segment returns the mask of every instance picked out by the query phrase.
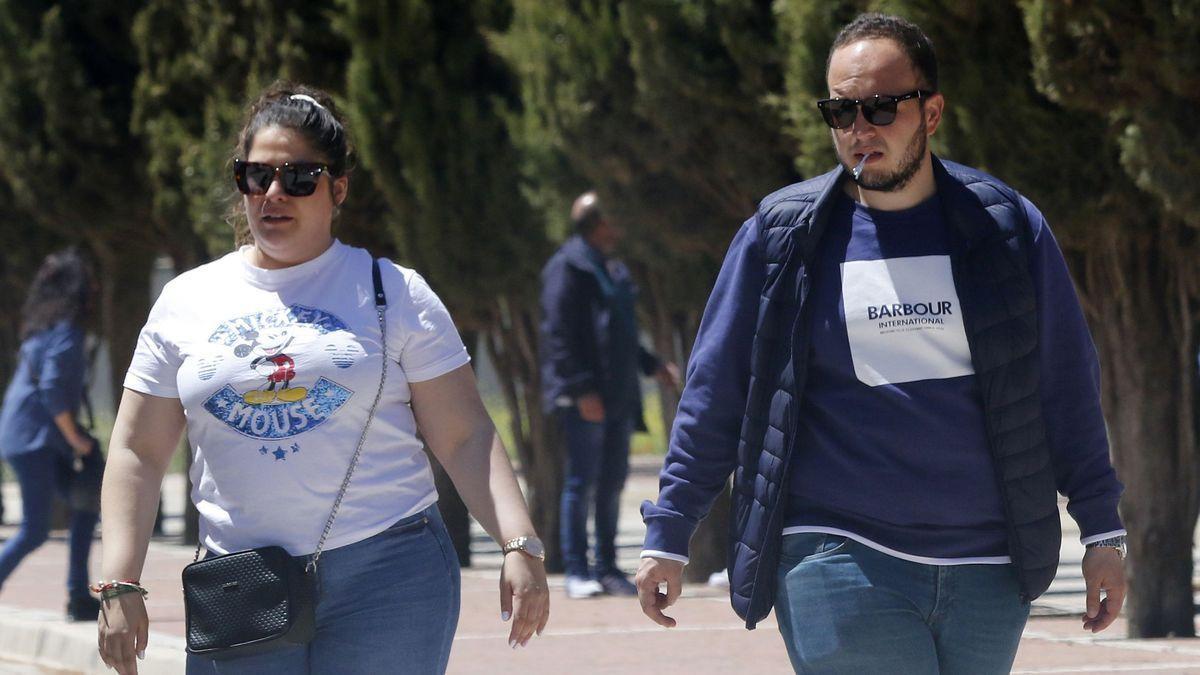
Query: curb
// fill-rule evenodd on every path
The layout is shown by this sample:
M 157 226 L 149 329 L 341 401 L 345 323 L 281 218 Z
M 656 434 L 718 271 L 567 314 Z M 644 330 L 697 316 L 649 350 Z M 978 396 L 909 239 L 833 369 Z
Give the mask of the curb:
M 92 674 L 112 673 L 100 659 L 97 650 L 97 636 L 95 623 L 89 622 L 67 623 L 61 614 L 0 606 L 0 652 L 6 660 L 59 670 Z M 145 659 L 138 662 L 138 675 L 176 675 L 184 671 L 186 666 L 185 642 L 182 638 L 151 632 Z

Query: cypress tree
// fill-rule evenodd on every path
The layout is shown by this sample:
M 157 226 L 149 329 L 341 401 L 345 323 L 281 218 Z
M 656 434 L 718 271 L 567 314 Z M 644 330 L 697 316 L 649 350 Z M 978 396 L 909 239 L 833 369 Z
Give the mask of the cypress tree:
M 100 279 L 100 332 L 111 348 L 114 396 L 119 395 L 121 378 L 148 305 L 146 286 L 155 241 L 143 228 L 149 212 L 142 145 L 130 132 L 132 90 L 138 67 L 128 32 L 136 9 L 135 3 L 14 2 L 0 2 L 0 153 L 6 158 L 0 167 L 0 176 L 12 198 L 12 207 L 61 241 L 84 243 L 97 260 Z
M 608 217 L 627 230 L 625 257 L 642 284 L 641 309 L 660 355 L 681 363 L 686 360 L 713 277 L 735 229 L 754 211 L 758 198 L 791 181 L 791 144 L 781 132 L 775 101 L 783 83 L 773 51 L 774 22 L 770 2 L 581 2 L 518 0 L 515 24 L 500 46 L 521 75 L 524 114 L 512 122 L 526 155 L 525 173 L 533 184 L 543 186 L 538 199 L 548 223 L 562 223 L 572 197 L 590 187 L 600 193 Z M 706 543 L 694 545 L 689 573 L 698 578 L 724 566 L 724 536 L 702 537 Z M 665 427 L 669 429 L 679 393 L 660 388 Z M 571 169 L 566 177 L 558 170 L 563 163 Z
M 346 80 L 349 110 L 357 131 L 363 162 L 373 173 L 381 198 L 396 217 L 390 229 L 404 260 L 424 275 L 450 308 L 465 336 L 482 335 L 497 370 L 512 422 L 512 434 L 526 479 L 535 528 L 546 539 L 550 568 L 557 566 L 557 501 L 561 486 L 561 456 L 553 442 L 552 421 L 541 414 L 537 353 L 536 279 L 539 262 L 549 252 L 542 225 L 522 194 L 517 156 L 504 119 L 518 106 L 515 79 L 488 41 L 511 20 L 511 4 L 500 0 L 405 0 L 400 2 L 346 0 L 338 28 L 353 47 Z
M 233 240 L 227 220 L 240 198 L 232 188 L 230 163 L 247 104 L 276 79 L 285 79 L 320 87 L 341 98 L 349 47 L 329 25 L 335 11 L 332 1 L 282 4 L 260 0 L 202 0 L 186 3 L 148 0 L 135 21 L 134 33 L 140 69 L 135 96 L 134 128 L 147 145 L 150 182 L 154 193 L 154 222 L 164 233 L 169 250 L 181 271 L 229 249 Z M 349 242 L 370 247 L 383 254 L 393 250 L 387 238 L 379 235 L 378 221 L 386 217 L 367 173 L 354 173 L 351 196 L 335 224 L 335 235 Z
M 1080 254 L 1082 273 L 1078 278 L 1101 353 L 1106 378 L 1105 397 L 1117 470 L 1126 487 L 1121 513 L 1129 531 L 1130 591 L 1128 611 L 1130 635 L 1141 637 L 1195 636 L 1192 596 L 1193 536 L 1200 504 L 1200 445 L 1197 441 L 1197 353 L 1200 346 L 1200 250 L 1200 197 L 1193 186 L 1200 169 L 1195 140 L 1200 102 L 1200 6 L 1193 2 L 1060 3 L 1027 1 L 1020 4 L 1033 48 L 1033 70 L 1039 89 L 1060 106 L 1103 122 L 1108 149 L 1104 170 L 1125 175 L 1105 190 L 1078 194 L 1078 203 L 1097 203 L 1095 218 L 1078 228 L 1086 242 Z M 1132 195 L 1120 184 L 1135 184 L 1141 194 Z M 1078 166 L 1079 171 L 1094 172 L 1095 162 Z

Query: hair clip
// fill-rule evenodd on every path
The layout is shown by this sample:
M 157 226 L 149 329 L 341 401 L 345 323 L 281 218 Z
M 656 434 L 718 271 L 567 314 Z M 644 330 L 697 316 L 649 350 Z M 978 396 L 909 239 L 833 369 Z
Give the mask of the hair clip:
M 304 94 L 294 94 L 289 97 L 290 100 L 301 100 L 309 102 L 321 109 L 326 109 L 323 105 L 310 95 Z

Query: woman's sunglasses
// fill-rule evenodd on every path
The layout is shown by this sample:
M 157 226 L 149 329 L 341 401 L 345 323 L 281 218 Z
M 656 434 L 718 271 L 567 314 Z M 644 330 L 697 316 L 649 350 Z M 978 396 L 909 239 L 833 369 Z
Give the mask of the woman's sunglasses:
M 879 95 L 866 99 L 833 98 L 818 100 L 817 105 L 826 123 L 833 129 L 844 129 L 853 125 L 860 107 L 867 122 L 875 126 L 887 126 L 895 120 L 899 103 L 906 100 L 930 96 L 935 92 L 924 90 L 916 90 L 899 96 Z
M 285 163 L 277 167 L 263 163 L 234 160 L 234 176 L 237 187 L 240 192 L 247 195 L 265 195 L 271 184 L 278 176 L 281 180 L 284 191 L 288 196 L 299 197 L 309 196 L 315 192 L 321 175 L 328 170 L 328 166 L 320 163 L 307 162 Z

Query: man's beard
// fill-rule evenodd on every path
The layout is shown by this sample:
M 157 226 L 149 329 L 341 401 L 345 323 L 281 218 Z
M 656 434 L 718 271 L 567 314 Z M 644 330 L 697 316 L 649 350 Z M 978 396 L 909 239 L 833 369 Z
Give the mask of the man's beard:
M 873 176 L 868 173 L 869 169 L 863 171 L 857 180 L 853 176 L 852 167 L 847 165 L 848 172 L 852 180 L 863 189 L 884 192 L 894 192 L 903 189 L 912 179 L 919 170 L 926 151 L 927 143 L 926 125 L 923 118 L 921 124 L 914 133 L 906 147 L 899 165 L 896 170 L 886 174 Z

